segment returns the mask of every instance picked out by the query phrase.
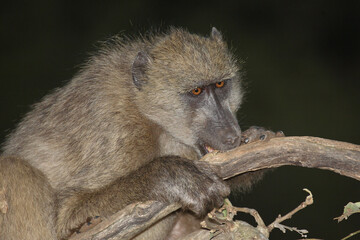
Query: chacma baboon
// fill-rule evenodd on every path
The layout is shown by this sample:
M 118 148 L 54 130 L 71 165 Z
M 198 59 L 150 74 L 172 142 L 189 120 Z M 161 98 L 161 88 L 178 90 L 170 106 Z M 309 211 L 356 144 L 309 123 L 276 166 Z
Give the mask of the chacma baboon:
M 188 210 L 198 216 L 202 216 L 215 207 L 220 206 L 230 191 L 228 185 L 217 176 L 210 167 L 195 160 L 214 149 L 228 150 L 240 145 L 241 132 L 235 116 L 242 99 L 241 77 L 238 63 L 228 49 L 219 31 L 213 28 L 209 37 L 204 37 L 179 29 L 171 29 L 167 34 L 154 34 L 135 40 L 112 39 L 101 48 L 69 83 L 46 96 L 29 112 L 8 137 L 3 146 L 3 155 L 0 162 L 0 188 L 4 188 L 9 206 L 6 214 L 0 214 L 0 229 L 1 239 L 64 239 L 89 217 L 100 216 L 107 217 L 135 201 L 156 200 L 181 203 L 184 210 Z M 166 236 L 172 228 L 170 223 L 168 229 L 162 229 L 162 234 Z M 161 235 L 152 235 L 154 239 L 161 239 Z

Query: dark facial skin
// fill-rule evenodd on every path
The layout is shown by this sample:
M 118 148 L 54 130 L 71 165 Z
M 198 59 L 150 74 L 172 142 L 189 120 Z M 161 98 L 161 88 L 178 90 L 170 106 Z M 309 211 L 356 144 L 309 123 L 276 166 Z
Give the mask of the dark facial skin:
M 200 127 L 198 134 L 199 139 L 198 144 L 200 152 L 204 155 L 209 152 L 215 149 L 218 150 L 228 150 L 236 147 L 240 145 L 241 137 L 241 131 L 236 119 L 235 115 L 228 106 L 226 100 L 231 89 L 231 79 L 226 79 L 209 85 L 195 88 L 184 96 L 187 102 L 190 106 L 197 114 L 201 114 L 205 120 L 203 120 L 204 125 Z

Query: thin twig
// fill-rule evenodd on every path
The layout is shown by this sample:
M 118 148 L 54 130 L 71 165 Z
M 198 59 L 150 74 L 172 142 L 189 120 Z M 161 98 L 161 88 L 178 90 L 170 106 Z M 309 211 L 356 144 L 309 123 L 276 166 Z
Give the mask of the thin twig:
M 309 193 L 304 202 L 303 202 L 297 207 L 296 208 L 285 215 L 283 216 L 279 215 L 275 220 L 274 222 L 267 226 L 269 232 L 271 232 L 276 226 L 276 224 L 278 224 L 286 220 L 291 218 L 295 213 L 305 208 L 309 205 L 313 204 L 313 196 L 311 192 L 308 189 L 304 188 L 303 190 Z
M 350 238 L 354 236 L 355 236 L 355 235 L 360 233 L 360 230 L 359 230 L 355 232 L 354 232 L 343 238 L 340 240 L 345 240 Z
M 260 215 L 257 211 L 258 210 L 247 208 L 241 207 L 234 207 L 235 212 L 236 211 L 250 214 L 255 220 L 257 224 L 257 227 L 256 227 L 264 236 L 268 238 L 270 233 L 270 232 L 264 222 Z

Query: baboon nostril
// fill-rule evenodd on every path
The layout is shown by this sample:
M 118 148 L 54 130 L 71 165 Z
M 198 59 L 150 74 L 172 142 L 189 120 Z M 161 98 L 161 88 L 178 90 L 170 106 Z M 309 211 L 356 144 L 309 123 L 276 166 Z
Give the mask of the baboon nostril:
M 232 134 L 228 134 L 226 141 L 226 143 L 230 145 L 234 145 L 239 139 L 239 136 Z

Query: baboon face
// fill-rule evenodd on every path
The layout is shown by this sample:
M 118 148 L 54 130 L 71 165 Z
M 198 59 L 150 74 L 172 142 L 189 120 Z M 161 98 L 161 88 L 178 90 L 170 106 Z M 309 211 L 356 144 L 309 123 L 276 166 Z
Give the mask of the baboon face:
M 196 133 L 198 149 L 202 155 L 211 152 L 215 149 L 220 150 L 227 150 L 239 146 L 241 138 L 241 133 L 240 128 L 236 119 L 235 114 L 231 109 L 230 104 L 230 97 L 233 90 L 232 88 L 236 80 L 232 79 L 221 79 L 218 82 L 195 88 L 190 92 L 183 95 L 182 98 L 186 105 L 192 112 L 192 121 L 190 127 Z
M 149 52 L 139 52 L 133 64 L 133 79 L 136 87 L 138 107 L 145 116 L 155 122 L 180 142 L 195 148 L 200 156 L 215 150 L 226 150 L 239 146 L 241 133 L 235 114 L 240 104 L 242 96 L 237 64 L 229 52 L 218 31 L 214 28 L 209 38 L 202 37 L 179 30 L 173 31 L 159 40 Z

